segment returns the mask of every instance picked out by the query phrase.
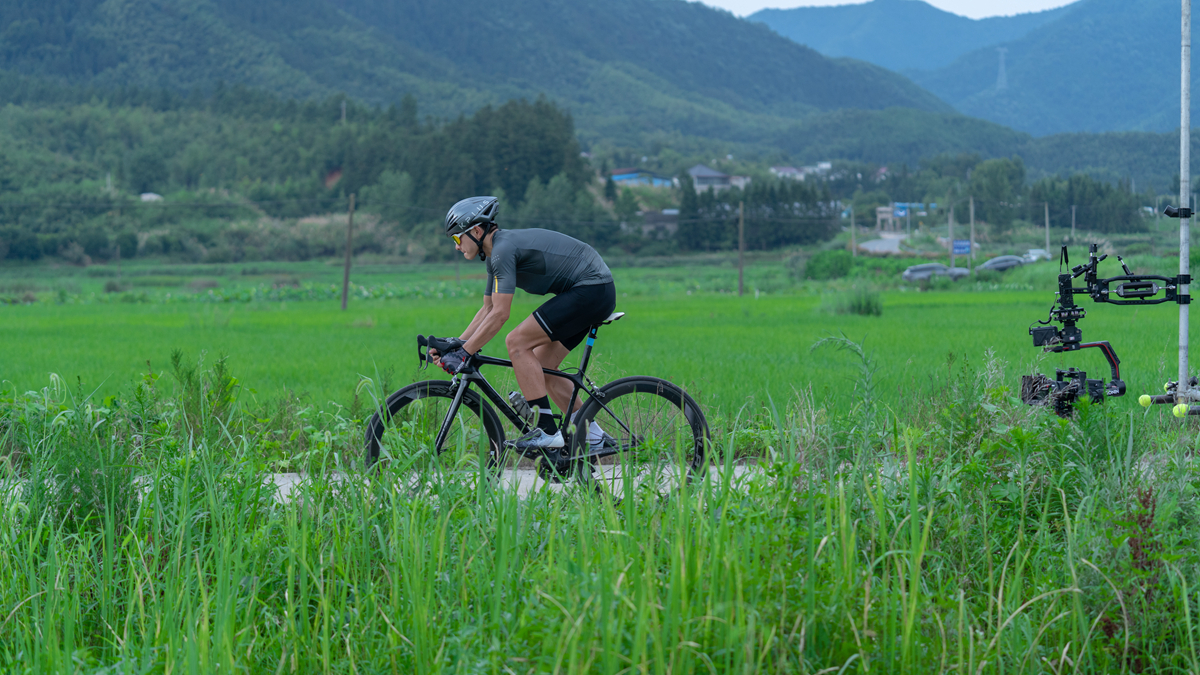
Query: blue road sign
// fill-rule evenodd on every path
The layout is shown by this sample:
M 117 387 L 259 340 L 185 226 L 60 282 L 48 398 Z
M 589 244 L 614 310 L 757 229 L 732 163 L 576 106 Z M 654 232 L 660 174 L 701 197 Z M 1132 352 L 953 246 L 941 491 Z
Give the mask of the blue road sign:
M 971 251 L 970 240 L 954 240 L 953 245 L 953 253 L 956 255 L 968 255 Z

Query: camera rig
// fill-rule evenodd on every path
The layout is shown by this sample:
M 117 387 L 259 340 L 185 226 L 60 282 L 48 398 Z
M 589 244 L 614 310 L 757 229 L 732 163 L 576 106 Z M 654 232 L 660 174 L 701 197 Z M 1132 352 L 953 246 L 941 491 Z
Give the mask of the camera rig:
M 1122 267 L 1124 275 L 1106 278 L 1099 278 L 1098 265 L 1109 256 L 1098 254 L 1097 244 L 1091 244 L 1087 262 L 1062 271 L 1064 266 L 1069 266 L 1067 246 L 1061 248 L 1056 302 L 1051 308 L 1048 319 L 1028 328 L 1035 346 L 1052 353 L 1070 352 L 1088 348 L 1099 348 L 1110 366 L 1111 379 L 1107 384 L 1101 379 L 1089 379 L 1086 372 L 1073 368 L 1057 369 L 1055 380 L 1040 374 L 1022 376 L 1021 399 L 1026 405 L 1051 405 L 1059 416 L 1069 417 L 1077 399 L 1086 396 L 1098 404 L 1106 398 L 1123 396 L 1127 387 L 1120 376 L 1120 360 L 1109 341 L 1083 342 L 1082 332 L 1076 323 L 1086 316 L 1086 310 L 1075 303 L 1075 295 L 1088 295 L 1094 302 L 1121 305 L 1152 305 L 1165 303 L 1190 304 L 1190 296 L 1179 290 L 1191 282 L 1189 274 L 1170 277 L 1155 275 L 1134 275 L 1122 258 L 1116 256 Z M 1142 397 L 1144 403 L 1174 403 L 1177 383 L 1168 383 L 1165 396 Z M 1188 210 L 1169 207 L 1165 213 L 1170 217 L 1189 217 Z M 1073 281 L 1083 276 L 1084 286 L 1076 287 Z

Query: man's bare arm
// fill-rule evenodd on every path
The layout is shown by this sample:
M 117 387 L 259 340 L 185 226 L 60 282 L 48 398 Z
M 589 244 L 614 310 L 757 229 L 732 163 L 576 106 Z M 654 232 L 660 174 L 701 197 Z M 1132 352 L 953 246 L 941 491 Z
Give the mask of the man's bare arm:
M 468 339 L 463 348 L 470 354 L 476 353 L 499 332 L 510 316 L 513 294 L 493 293 L 491 296 L 490 311 L 482 317 L 477 326 L 472 322 L 474 329 L 469 335 L 464 334 Z
M 469 340 L 478 330 L 480 325 L 482 325 L 493 308 L 492 296 L 485 294 L 482 306 L 477 312 L 468 326 L 459 336 L 462 340 Z

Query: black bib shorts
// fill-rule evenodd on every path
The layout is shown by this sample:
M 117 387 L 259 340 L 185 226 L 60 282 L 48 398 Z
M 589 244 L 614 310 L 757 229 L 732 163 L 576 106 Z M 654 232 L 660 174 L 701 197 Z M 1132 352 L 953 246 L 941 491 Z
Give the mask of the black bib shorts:
M 577 285 L 543 303 L 532 315 L 552 341 L 560 342 L 570 350 L 578 346 L 586 337 L 591 326 L 600 323 L 612 313 L 616 306 L 615 284 L 611 281 L 600 284 Z

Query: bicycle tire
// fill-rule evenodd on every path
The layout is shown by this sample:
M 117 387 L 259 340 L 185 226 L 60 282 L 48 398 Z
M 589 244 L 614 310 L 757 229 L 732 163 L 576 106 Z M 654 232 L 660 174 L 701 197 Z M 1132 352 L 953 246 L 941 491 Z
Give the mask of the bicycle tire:
M 656 465 L 664 458 L 682 462 L 681 470 L 686 473 L 685 480 L 703 476 L 707 468 L 711 439 L 706 419 L 699 404 L 681 388 L 668 381 L 648 376 L 634 376 L 615 380 L 598 389 L 597 396 L 588 399 L 580 409 L 572 445 L 572 457 L 586 456 L 591 449 L 586 440 L 588 426 L 598 422 L 606 433 L 613 437 L 621 451 L 615 456 L 629 467 L 635 467 L 638 462 Z M 613 418 L 614 414 L 629 426 L 628 432 Z
M 364 435 L 365 463 L 368 471 L 378 464 L 388 430 L 408 424 L 407 435 L 399 439 L 401 446 L 406 442 L 417 445 L 417 450 L 429 449 L 420 447 L 424 444 L 431 445 L 455 395 L 450 382 L 442 380 L 430 380 L 411 384 L 391 394 L 368 422 Z M 486 435 L 488 442 L 487 454 L 489 472 L 498 475 L 500 468 L 500 458 L 505 439 L 505 433 L 500 418 L 492 406 L 475 391 L 469 389 L 464 395 L 456 418 L 460 421 L 468 417 L 474 417 L 475 424 L 459 430 L 461 438 L 448 440 L 439 454 L 444 454 L 451 449 L 461 449 L 463 441 L 473 441 L 471 429 L 475 429 L 476 441 Z M 426 406 L 421 403 L 434 404 Z

